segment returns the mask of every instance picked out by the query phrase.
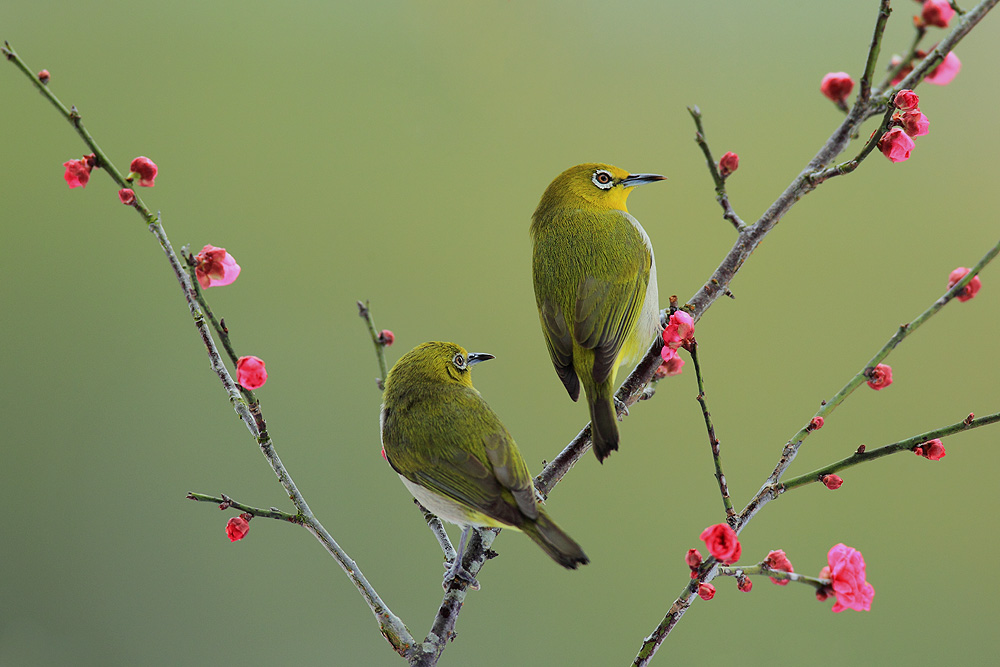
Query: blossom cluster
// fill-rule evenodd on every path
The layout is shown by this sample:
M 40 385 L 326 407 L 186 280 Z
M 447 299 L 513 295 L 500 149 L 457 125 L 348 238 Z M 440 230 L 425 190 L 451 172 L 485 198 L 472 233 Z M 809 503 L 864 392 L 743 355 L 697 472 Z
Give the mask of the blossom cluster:
M 656 372 L 655 377 L 661 379 L 666 376 L 679 374 L 684 364 L 683 360 L 678 357 L 677 350 L 690 344 L 694 339 L 694 322 L 692 316 L 686 311 L 678 310 L 671 315 L 662 335 L 664 346 L 661 351 L 662 361 Z
M 894 103 L 897 110 L 890 120 L 890 127 L 878 141 L 878 149 L 893 163 L 904 161 L 910 157 L 911 152 L 915 146 L 913 138 L 929 134 L 929 121 L 918 107 L 919 99 L 916 93 L 908 89 L 900 90 L 895 96 Z
M 798 580 L 818 587 L 817 598 L 822 601 L 832 596 L 837 599 L 831 611 L 838 612 L 848 609 L 863 611 L 870 610 L 875 588 L 866 580 L 866 564 L 860 552 L 841 543 L 831 548 L 828 553 L 828 564 L 819 572 L 818 580 L 806 577 Z M 785 586 L 792 581 L 792 577 L 772 576 L 781 572 L 794 574 L 794 567 L 783 550 L 771 550 L 755 572 L 750 568 L 738 568 L 729 574 L 736 577 L 738 590 L 749 593 L 753 585 L 746 574 L 767 574 L 775 585 Z M 726 523 L 708 526 L 700 535 L 712 557 L 724 564 L 734 564 L 741 556 L 741 547 L 735 531 Z M 685 556 L 685 562 L 690 569 L 692 578 L 699 577 L 703 556 L 695 549 L 689 549 Z M 712 600 L 717 590 L 711 583 L 699 582 L 696 593 L 704 600 Z

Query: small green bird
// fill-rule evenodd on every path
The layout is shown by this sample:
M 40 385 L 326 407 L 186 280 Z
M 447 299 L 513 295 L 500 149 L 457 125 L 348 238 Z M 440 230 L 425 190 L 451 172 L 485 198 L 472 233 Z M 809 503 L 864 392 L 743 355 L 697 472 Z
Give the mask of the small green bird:
M 536 303 L 546 344 L 557 373 L 573 401 L 577 401 L 582 383 L 590 411 L 593 448 L 601 463 L 618 445 L 619 439 L 614 402 L 615 378 L 620 364 L 637 362 L 661 330 L 653 249 L 647 233 L 626 208 L 626 199 L 634 187 L 666 178 L 657 174 L 631 174 L 609 164 L 590 163 L 574 166 L 558 176 L 546 189 L 532 218 L 530 231 L 533 243 L 533 277 Z
M 510 433 L 471 383 L 470 366 L 495 357 L 484 353 L 468 353 L 456 343 L 428 342 L 414 348 L 397 361 L 386 378 L 380 422 L 382 443 L 386 459 L 415 498 L 438 517 L 462 527 L 463 531 L 455 560 L 445 575 L 445 588 L 457 576 L 475 584 L 475 579 L 460 565 L 470 527 L 512 528 L 524 532 L 558 563 L 571 570 L 590 561 L 577 543 L 557 526 L 537 502 L 532 477 Z

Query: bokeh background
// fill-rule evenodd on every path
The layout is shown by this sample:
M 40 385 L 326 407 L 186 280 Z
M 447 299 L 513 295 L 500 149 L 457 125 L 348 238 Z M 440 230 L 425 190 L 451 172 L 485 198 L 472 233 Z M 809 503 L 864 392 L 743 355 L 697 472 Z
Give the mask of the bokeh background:
M 540 339 L 530 280 L 529 218 L 545 185 L 570 164 L 598 160 L 670 177 L 635 193 L 629 204 L 657 248 L 660 294 L 690 298 L 730 248 L 735 234 L 721 218 L 685 106 L 700 105 L 712 148 L 742 157 L 729 191 L 740 215 L 752 222 L 798 172 L 842 117 L 817 89 L 825 72 L 860 73 L 875 16 L 876 0 L 733 2 L 517 2 L 339 2 L 3 3 L 0 30 L 33 69 L 50 69 L 52 90 L 79 109 L 90 130 L 121 169 L 140 153 L 159 163 L 157 187 L 140 193 L 162 216 L 174 246 L 225 245 L 244 267 L 237 283 L 208 293 L 240 352 L 265 358 L 271 379 L 259 393 L 279 453 L 313 508 L 415 635 L 424 636 L 440 600 L 441 553 L 405 490 L 379 454 L 377 368 L 355 301 L 370 298 L 377 325 L 397 333 L 389 362 L 424 340 L 446 339 L 498 357 L 475 370 L 476 385 L 506 422 L 535 473 L 586 423 L 585 408 L 566 399 Z M 172 274 L 155 241 L 99 171 L 85 190 L 66 188 L 60 164 L 85 152 L 78 137 L 12 65 L 0 66 L 0 186 L 3 226 L 0 248 L 0 439 L 0 665 L 399 664 L 349 580 L 305 530 L 259 518 L 240 544 L 225 539 L 226 513 L 184 499 L 186 492 L 224 493 L 256 506 L 291 507 L 211 371 Z M 1000 16 L 991 15 L 956 49 L 964 68 L 951 86 L 918 89 L 932 128 L 908 162 L 894 165 L 876 154 L 852 176 L 831 181 L 801 201 L 762 245 L 698 327 L 709 398 L 734 499 L 741 505 L 769 473 L 783 444 L 894 332 L 943 293 L 951 269 L 974 264 L 999 237 L 995 202 Z M 995 529 L 997 427 L 947 439 L 947 458 L 937 464 L 904 454 L 847 471 L 839 492 L 812 484 L 769 505 L 742 536 L 745 563 L 783 547 L 798 571 L 817 574 L 837 541 L 862 550 L 876 594 L 872 612 L 834 614 L 805 587 L 778 587 L 759 579 L 749 595 L 724 578 L 714 602 L 696 602 L 660 653 L 657 664 L 904 664 L 975 663 L 992 658 L 998 588 L 987 564 L 1000 545 Z M 623 422 L 623 448 L 602 467 L 588 454 L 552 495 L 550 513 L 587 549 L 592 565 L 563 572 L 522 535 L 502 534 L 478 592 L 471 592 L 441 665 L 626 665 L 688 579 L 683 554 L 722 513 L 690 364 Z M 791 474 L 977 414 L 997 411 L 999 272 L 991 265 L 976 300 L 950 305 L 890 357 L 896 383 L 883 392 L 860 389 L 803 448 Z M 908 46 L 916 3 L 899 1 L 888 28 L 882 60 Z

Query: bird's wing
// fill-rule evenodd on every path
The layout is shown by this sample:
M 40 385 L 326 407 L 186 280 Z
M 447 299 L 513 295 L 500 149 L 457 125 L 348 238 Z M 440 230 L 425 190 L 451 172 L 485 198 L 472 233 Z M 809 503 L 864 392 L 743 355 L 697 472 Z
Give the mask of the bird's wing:
M 574 337 L 580 346 L 593 350 L 595 354 L 592 376 L 596 383 L 603 383 L 616 365 L 623 343 L 634 327 L 644 302 L 652 261 L 652 255 L 638 230 L 625 219 L 623 224 L 617 225 L 612 233 L 595 240 L 593 253 L 604 260 L 593 264 L 578 283 L 574 317 Z M 624 248 L 641 248 L 639 252 L 625 253 Z
M 573 367 L 573 338 L 562 311 L 551 299 L 545 298 L 539 304 L 539 310 L 543 333 L 550 356 L 558 376 L 563 383 L 573 401 L 578 399 L 580 391 L 579 379 Z
M 421 428 L 405 430 L 420 440 L 393 447 L 390 462 L 397 471 L 409 480 L 470 507 L 499 521 L 515 526 L 521 525 L 525 517 L 535 519 L 538 513 L 531 476 L 511 436 L 498 417 L 474 389 L 463 389 L 445 401 L 445 413 L 435 415 L 436 419 L 421 419 L 418 406 L 413 406 L 406 418 L 418 420 Z M 409 455 L 415 448 L 424 453 L 417 459 Z M 463 425 L 462 429 L 455 428 L 456 422 Z M 470 433 L 483 434 L 470 438 Z

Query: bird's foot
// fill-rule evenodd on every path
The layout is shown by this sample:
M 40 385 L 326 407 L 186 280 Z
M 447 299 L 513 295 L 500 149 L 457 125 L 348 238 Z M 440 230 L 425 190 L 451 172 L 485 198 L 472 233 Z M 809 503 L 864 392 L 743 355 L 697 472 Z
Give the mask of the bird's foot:
M 618 397 L 613 397 L 616 409 L 617 421 L 622 422 L 624 417 L 629 415 L 628 405 L 622 401 L 616 398 Z
M 470 589 L 476 590 L 480 590 L 480 585 L 473 575 L 466 570 L 462 565 L 460 555 L 457 555 L 453 561 L 444 563 L 446 570 L 442 584 L 443 588 L 447 591 L 454 580 L 465 581 Z

